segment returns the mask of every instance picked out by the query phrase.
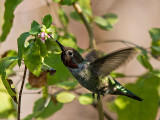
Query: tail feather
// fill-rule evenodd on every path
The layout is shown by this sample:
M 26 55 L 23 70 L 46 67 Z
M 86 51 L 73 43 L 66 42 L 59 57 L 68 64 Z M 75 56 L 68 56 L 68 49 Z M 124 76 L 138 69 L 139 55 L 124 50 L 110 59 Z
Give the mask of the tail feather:
M 127 92 L 128 93 L 123 93 L 122 90 L 120 95 L 123 95 L 134 99 L 139 101 L 143 101 L 144 100 L 131 92 L 129 90 L 125 89 Z
M 143 99 L 134 94 L 130 91 L 125 88 L 119 83 L 114 79 L 111 79 L 109 76 L 109 93 L 113 95 L 123 95 L 131 98 L 139 101 L 142 101 Z

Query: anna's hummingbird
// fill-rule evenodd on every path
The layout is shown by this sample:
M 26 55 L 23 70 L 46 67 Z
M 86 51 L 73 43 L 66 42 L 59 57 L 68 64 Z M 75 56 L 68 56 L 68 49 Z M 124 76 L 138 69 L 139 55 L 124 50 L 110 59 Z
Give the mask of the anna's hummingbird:
M 96 52 L 96 50 L 91 51 L 87 56 L 85 60 L 82 56 L 81 56 L 79 52 L 74 49 L 70 47 L 66 47 L 57 41 L 56 41 L 60 47 L 62 51 L 61 55 L 61 59 L 63 62 L 63 63 L 68 69 L 72 74 L 78 81 L 81 85 L 92 92 L 93 92 L 93 98 L 95 93 L 97 94 L 97 99 L 100 99 L 100 95 L 110 94 L 115 95 L 123 95 L 140 101 L 144 100 L 142 99 L 131 92 L 125 88 L 119 83 L 114 79 L 109 76 L 110 77 L 107 77 L 110 73 L 111 72 L 124 63 L 136 53 L 137 52 L 133 49 L 135 48 L 128 48 L 124 49 L 99 57 L 100 56 L 100 52 Z

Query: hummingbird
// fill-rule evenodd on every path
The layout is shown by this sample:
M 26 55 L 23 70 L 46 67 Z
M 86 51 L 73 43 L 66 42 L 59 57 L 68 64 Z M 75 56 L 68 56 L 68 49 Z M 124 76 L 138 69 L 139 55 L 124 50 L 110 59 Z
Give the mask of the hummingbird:
M 57 43 L 61 49 L 61 59 L 63 63 L 68 69 L 74 77 L 81 85 L 87 89 L 92 92 L 93 97 L 95 100 L 95 94 L 97 94 L 97 99 L 100 100 L 100 95 L 104 95 L 103 96 L 107 94 L 116 95 L 123 95 L 139 101 L 142 101 L 143 99 L 134 94 L 125 88 L 119 83 L 116 80 L 109 76 L 110 73 L 121 65 L 125 63 L 128 59 L 132 58 L 136 53 L 135 48 L 132 47 L 123 49 L 110 53 L 106 55 L 102 54 L 103 53 L 96 50 L 91 50 L 93 51 L 89 52 L 85 59 L 80 55 L 80 53 L 73 48 L 64 46 L 56 40 Z

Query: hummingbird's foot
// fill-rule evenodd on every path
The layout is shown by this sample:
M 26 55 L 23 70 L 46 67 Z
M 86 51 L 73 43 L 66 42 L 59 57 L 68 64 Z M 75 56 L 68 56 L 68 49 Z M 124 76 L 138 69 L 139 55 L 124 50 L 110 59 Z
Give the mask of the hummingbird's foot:
M 94 100 L 95 98 L 95 93 L 92 93 L 92 96 Z
M 106 96 L 105 95 L 105 93 L 106 87 L 101 87 L 103 88 L 100 88 L 98 93 L 97 96 L 97 100 L 100 100 L 100 95 Z
M 97 94 L 97 100 L 100 100 L 100 94 Z

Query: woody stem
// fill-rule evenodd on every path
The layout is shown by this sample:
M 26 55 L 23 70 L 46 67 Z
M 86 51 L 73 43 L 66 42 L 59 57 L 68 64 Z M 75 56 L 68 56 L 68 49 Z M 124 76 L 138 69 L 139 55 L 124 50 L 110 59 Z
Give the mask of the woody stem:
M 103 104 L 100 96 L 100 100 L 98 100 L 97 104 L 98 110 L 99 120 L 104 120 L 104 117 Z
M 78 4 L 79 3 L 73 3 L 73 6 L 76 11 L 79 15 L 87 30 L 89 35 L 90 40 L 89 44 L 89 48 L 92 49 L 96 49 L 96 44 L 94 38 L 94 36 L 92 28 L 88 22 L 85 16 L 82 11 L 82 10 Z
M 17 120 L 20 120 L 20 116 L 21 104 L 21 98 L 24 84 L 27 70 L 27 67 L 25 66 L 23 77 L 23 78 L 20 90 L 19 95 L 18 107 L 18 111 Z

